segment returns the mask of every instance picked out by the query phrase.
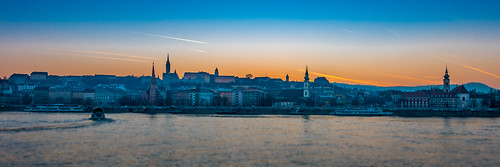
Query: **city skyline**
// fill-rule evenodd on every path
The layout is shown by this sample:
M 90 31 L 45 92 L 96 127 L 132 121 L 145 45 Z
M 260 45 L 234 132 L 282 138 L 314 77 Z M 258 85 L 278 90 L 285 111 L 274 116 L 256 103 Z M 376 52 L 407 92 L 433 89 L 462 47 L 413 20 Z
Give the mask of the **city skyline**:
M 217 1 L 212 4 L 201 2 L 180 2 L 148 3 L 130 2 L 119 4 L 107 2 L 99 6 L 93 6 L 89 3 L 76 1 L 74 5 L 64 2 L 45 4 L 39 1 L 24 5 L 19 2 L 10 2 L 1 6 L 0 29 L 0 76 L 9 76 L 14 73 L 29 73 L 33 71 L 45 71 L 57 75 L 81 75 L 104 74 L 146 76 L 150 74 L 150 65 L 154 61 L 158 72 L 164 73 L 165 54 L 169 51 L 172 70 L 176 69 L 178 73 L 204 71 L 211 73 L 218 67 L 221 74 L 243 77 L 249 73 L 255 76 L 265 76 L 284 79 L 287 73 L 292 81 L 302 81 L 304 66 L 309 65 L 311 77 L 325 76 L 332 82 L 354 84 L 385 86 L 441 85 L 445 66 L 450 70 L 451 84 L 462 84 L 470 82 L 481 82 L 495 88 L 500 88 L 500 69 L 496 64 L 500 59 L 499 52 L 500 12 L 494 8 L 499 2 L 491 2 L 479 4 L 463 1 L 421 2 L 417 3 L 392 1 L 372 2 L 359 1 L 346 3 L 334 2 L 295 3 L 285 4 L 280 2 L 266 3 L 260 2 L 250 3 L 246 2 L 232 3 L 225 1 Z M 110 8 L 117 9 L 111 13 Z

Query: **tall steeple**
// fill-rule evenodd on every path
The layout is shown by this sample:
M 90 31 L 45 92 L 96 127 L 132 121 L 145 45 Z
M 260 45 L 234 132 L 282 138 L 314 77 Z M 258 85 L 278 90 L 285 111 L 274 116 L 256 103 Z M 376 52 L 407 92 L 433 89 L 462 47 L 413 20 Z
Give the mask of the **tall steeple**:
M 311 96 L 310 93 L 310 85 L 309 80 L 308 67 L 306 66 L 305 76 L 304 78 L 304 82 L 303 97 L 305 98 L 309 98 Z
M 306 81 L 309 81 L 308 66 L 307 65 L 306 68 L 304 80 Z
M 155 78 L 156 78 L 154 67 L 154 63 L 153 61 L 152 72 L 152 77 L 151 84 L 156 84 Z
M 169 53 L 167 53 L 167 57 L 166 68 L 166 73 L 169 74 L 170 74 L 170 69 L 171 71 L 170 67 L 171 65 L 170 64 L 169 57 Z
M 444 74 L 443 85 L 443 91 L 447 93 L 450 92 L 450 81 L 449 77 L 450 77 L 448 73 L 447 67 L 446 65 L 445 76 Z
M 215 76 L 219 76 L 219 73 L 218 68 L 216 68 L 214 74 Z
M 286 78 L 286 82 L 289 82 L 289 75 L 287 73 Z
M 146 90 L 143 95 L 143 99 L 150 105 L 156 105 L 157 99 L 158 89 L 156 83 L 156 77 L 154 67 L 154 61 L 153 64 L 152 69 L 152 73 L 151 77 L 152 77 L 149 87 Z

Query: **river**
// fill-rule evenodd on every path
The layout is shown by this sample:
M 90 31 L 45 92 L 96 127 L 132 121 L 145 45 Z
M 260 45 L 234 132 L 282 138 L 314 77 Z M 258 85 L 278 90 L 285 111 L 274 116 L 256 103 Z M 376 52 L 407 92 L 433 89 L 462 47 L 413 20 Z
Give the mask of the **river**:
M 500 166 L 500 118 L 451 118 L 355 117 L 319 116 L 300 116 L 254 115 L 250 116 L 234 115 L 189 115 L 159 114 L 153 115 L 129 113 L 106 114 L 110 121 L 90 121 L 88 113 L 41 113 L 19 112 L 0 112 L 0 166 Z

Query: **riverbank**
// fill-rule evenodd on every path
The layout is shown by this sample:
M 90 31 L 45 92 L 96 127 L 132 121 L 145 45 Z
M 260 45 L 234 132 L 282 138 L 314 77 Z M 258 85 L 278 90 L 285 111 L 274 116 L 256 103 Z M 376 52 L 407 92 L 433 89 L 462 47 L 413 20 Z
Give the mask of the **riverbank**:
M 124 106 L 120 107 L 103 107 L 105 113 L 140 113 L 153 114 L 160 113 L 183 114 L 222 114 L 245 115 L 330 115 L 330 112 L 334 111 L 334 108 L 321 108 L 317 107 L 301 108 L 300 109 L 294 108 L 263 107 L 215 107 L 211 106 L 201 107 L 172 107 L 154 106 L 156 107 L 148 106 Z M 434 110 L 416 109 L 412 110 L 406 109 L 385 109 L 383 110 L 393 112 L 393 116 L 406 117 L 500 117 L 500 113 L 499 109 L 469 110 Z M 0 109 L 0 111 L 24 111 L 24 107 L 5 107 Z M 85 107 L 84 112 L 92 113 L 92 107 Z

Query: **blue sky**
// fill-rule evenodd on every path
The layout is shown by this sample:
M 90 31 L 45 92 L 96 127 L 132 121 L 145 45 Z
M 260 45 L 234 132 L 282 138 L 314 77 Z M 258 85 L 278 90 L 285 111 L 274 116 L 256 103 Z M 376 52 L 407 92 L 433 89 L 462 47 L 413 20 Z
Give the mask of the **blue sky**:
M 325 76 L 333 82 L 343 82 L 353 84 L 367 84 L 384 86 L 441 84 L 444 66 L 448 65 L 453 84 L 482 82 L 500 89 L 500 67 L 495 63 L 500 61 L 500 1 L 282 1 L 92 1 L 62 1 L 42 0 L 30 1 L 0 1 L 0 76 L 8 76 L 14 73 L 29 73 L 33 71 L 47 71 L 51 74 L 64 75 L 112 74 L 121 75 L 149 75 L 152 61 L 158 65 L 157 72 L 163 72 L 166 52 L 170 52 L 172 65 L 181 75 L 185 72 L 200 71 L 212 72 L 216 67 L 224 75 L 244 76 L 250 72 L 255 76 L 266 76 L 283 79 L 288 73 L 293 81 L 303 79 L 303 69 L 307 63 L 313 77 Z
M 369 0 L 339 1 L 222 1 L 193 1 L 189 0 L 183 1 L 110 1 L 88 0 L 84 1 L 76 0 L 47 0 L 43 1 L 37 0 L 30 1 L 18 0 L 14 1 L 3 1 L 0 7 L 0 21 L 35 21 L 54 22 L 97 21 L 154 21 L 174 19 L 186 20 L 197 19 L 284 19 L 317 20 L 360 21 L 387 22 L 422 22 L 468 20 L 500 20 L 500 1 L 466 1 L 458 0 L 436 1 L 431 0 L 413 1 L 388 0 L 376 1 Z

